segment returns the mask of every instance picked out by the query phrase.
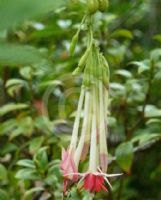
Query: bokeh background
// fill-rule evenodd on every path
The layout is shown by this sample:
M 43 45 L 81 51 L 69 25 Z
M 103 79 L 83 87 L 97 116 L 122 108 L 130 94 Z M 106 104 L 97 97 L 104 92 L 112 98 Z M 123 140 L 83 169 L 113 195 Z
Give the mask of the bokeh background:
M 81 76 L 72 77 L 72 72 L 76 67 L 79 59 L 86 47 L 87 41 L 85 26 L 82 28 L 74 56 L 70 56 L 68 51 L 72 37 L 77 30 L 86 10 L 85 0 L 70 0 L 66 1 L 60 0 L 4 0 L 0 4 L 0 125 L 0 200 L 32 200 L 63 199 L 63 181 L 59 166 L 62 146 L 67 147 L 69 143 L 81 85 Z M 112 179 L 113 191 L 105 192 L 96 195 L 94 199 L 103 200 L 161 200 L 161 194 L 161 19 L 161 0 L 110 0 L 108 10 L 104 13 L 95 13 L 94 35 L 99 44 L 101 50 L 109 63 L 111 75 L 110 82 L 110 101 L 108 121 L 109 133 L 108 138 L 109 160 L 108 173 L 123 172 L 122 178 Z M 75 185 L 64 199 L 77 200 L 89 200 L 93 197 L 87 192 L 77 190 Z M 87 162 L 81 165 L 82 170 L 87 166 Z

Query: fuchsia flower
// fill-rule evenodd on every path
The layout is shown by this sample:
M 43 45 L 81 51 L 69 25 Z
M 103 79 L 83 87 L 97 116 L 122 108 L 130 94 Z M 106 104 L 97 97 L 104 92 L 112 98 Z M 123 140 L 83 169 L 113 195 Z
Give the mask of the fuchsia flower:
M 69 147 L 68 150 L 62 149 L 62 159 L 60 165 L 60 167 L 63 173 L 64 176 L 65 174 L 65 178 L 73 181 L 73 182 L 77 181 L 77 177 L 78 178 L 76 174 L 77 173 L 78 163 L 77 164 L 74 158 L 75 151 L 78 138 L 78 132 L 80 120 L 80 116 L 83 103 L 84 97 L 85 92 L 83 87 L 82 86 L 81 94 L 79 100 L 77 112 L 74 124 L 72 135 L 71 142 Z M 66 174 L 70 174 L 73 173 L 73 175 L 67 176 L 66 175 Z
M 103 190 L 107 192 L 108 188 L 106 186 L 106 182 L 111 189 L 112 187 L 108 179 L 108 178 L 122 175 L 120 174 L 106 174 L 108 163 L 107 136 L 107 118 L 108 96 L 108 65 L 106 61 L 95 45 L 91 46 L 91 51 L 86 62 L 84 73 L 84 83 L 82 87 L 80 96 L 71 139 L 70 145 L 68 150 L 62 150 L 62 154 L 61 169 L 63 173 L 64 179 L 64 190 L 66 191 L 69 184 L 75 182 L 80 181 L 77 183 L 83 183 L 80 188 L 81 189 L 83 188 L 93 193 Z M 87 172 L 83 173 L 78 173 L 79 163 L 85 160 L 89 151 L 89 166 Z M 81 121 L 81 114 L 83 110 L 83 118 Z
M 112 177 L 116 177 L 121 175 L 123 174 L 109 174 L 103 173 L 101 169 L 98 166 L 98 171 L 91 173 L 93 172 L 79 173 L 75 173 L 79 176 L 80 180 L 79 182 L 80 184 L 83 180 L 83 184 L 80 188 L 80 191 L 83 187 L 86 191 L 87 190 L 93 193 L 97 192 L 101 192 L 99 191 L 103 190 L 107 192 L 108 192 L 108 189 L 105 184 L 107 183 L 110 188 L 112 189 L 112 187 L 108 179 L 108 178 Z M 73 175 L 73 173 L 69 174 L 64 175 L 66 176 Z

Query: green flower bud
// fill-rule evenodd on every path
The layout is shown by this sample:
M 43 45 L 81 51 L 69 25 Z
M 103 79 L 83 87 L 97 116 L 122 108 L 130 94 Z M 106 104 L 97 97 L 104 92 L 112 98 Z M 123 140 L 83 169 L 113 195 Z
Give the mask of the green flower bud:
M 101 65 L 102 71 L 103 84 L 104 84 L 106 88 L 108 88 L 110 76 L 109 66 L 104 56 L 101 55 L 100 58 Z
M 99 4 L 98 1 L 99 0 L 87 0 L 87 5 L 88 11 L 90 14 L 94 14 L 98 9 Z
M 70 55 L 74 55 L 73 54 L 75 50 L 76 45 L 78 41 L 79 32 L 78 34 L 78 32 L 73 36 L 70 46 L 70 50 L 69 48 Z
M 83 55 L 79 61 L 78 66 L 79 68 L 83 68 L 85 65 L 90 52 L 90 48 L 88 48 Z
M 99 4 L 99 9 L 98 7 L 99 11 L 104 12 L 105 12 L 108 7 L 109 3 L 108 0 L 98 0 Z

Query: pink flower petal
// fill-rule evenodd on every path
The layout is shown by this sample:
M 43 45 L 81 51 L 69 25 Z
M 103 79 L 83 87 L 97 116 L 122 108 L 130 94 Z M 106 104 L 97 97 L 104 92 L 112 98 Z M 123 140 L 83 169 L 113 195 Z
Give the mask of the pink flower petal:
M 73 155 L 72 151 L 70 154 L 68 150 L 62 149 L 62 160 L 60 164 L 60 167 L 63 173 L 64 174 L 66 179 L 69 179 L 75 182 L 76 181 L 78 180 L 78 175 L 70 175 L 66 176 L 68 174 L 73 173 L 77 173 L 77 169 L 75 164 L 74 162 Z

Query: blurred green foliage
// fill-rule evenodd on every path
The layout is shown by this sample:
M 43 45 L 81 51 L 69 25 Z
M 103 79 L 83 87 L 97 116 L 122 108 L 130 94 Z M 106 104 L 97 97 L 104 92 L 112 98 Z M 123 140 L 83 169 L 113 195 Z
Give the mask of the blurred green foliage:
M 69 48 L 72 37 L 76 32 L 86 9 L 85 0 L 70 0 L 66 1 L 40 0 L 0 0 L 0 115 L 0 200 L 62 199 L 63 187 L 62 177 L 59 167 L 62 146 L 67 146 L 70 139 L 71 131 L 81 84 L 81 77 L 72 77 L 72 72 L 75 68 L 80 57 L 85 49 L 87 40 L 85 32 L 81 31 L 74 56 L 69 56 Z M 100 47 L 109 63 L 111 72 L 110 95 L 111 101 L 110 112 L 108 120 L 109 128 L 108 147 L 110 151 L 108 172 L 115 172 L 124 171 L 122 178 L 112 180 L 113 191 L 97 194 L 94 199 L 127 200 L 161 200 L 160 188 L 161 182 L 161 56 L 161 23 L 160 19 L 161 13 L 161 2 L 157 0 L 135 0 L 131 1 L 121 0 L 112 0 L 108 10 L 103 14 L 98 12 L 95 16 L 94 31 Z M 80 191 L 73 187 L 67 198 L 77 200 L 81 199 L 85 200 L 94 198 L 88 192 Z

